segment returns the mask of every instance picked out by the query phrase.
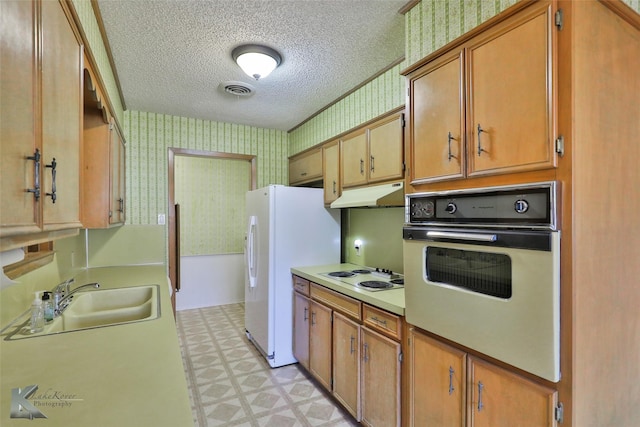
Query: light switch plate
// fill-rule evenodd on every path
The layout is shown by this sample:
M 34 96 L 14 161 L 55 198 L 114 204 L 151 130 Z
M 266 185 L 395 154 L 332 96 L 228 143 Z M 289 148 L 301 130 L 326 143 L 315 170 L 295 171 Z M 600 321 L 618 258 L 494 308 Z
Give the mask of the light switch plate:
M 158 214 L 158 225 L 165 225 L 165 214 Z

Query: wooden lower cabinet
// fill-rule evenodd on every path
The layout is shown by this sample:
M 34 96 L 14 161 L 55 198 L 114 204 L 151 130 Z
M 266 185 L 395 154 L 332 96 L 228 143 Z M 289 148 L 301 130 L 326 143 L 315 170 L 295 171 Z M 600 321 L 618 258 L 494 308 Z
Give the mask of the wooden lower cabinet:
M 436 426 L 464 427 L 466 368 L 466 353 L 447 345 L 416 331 L 412 328 L 409 333 L 410 346 L 409 351 L 410 384 L 409 421 L 408 426 L 413 427 Z
M 308 370 L 309 368 L 309 328 L 310 302 L 308 298 L 295 291 L 294 294 L 293 345 L 293 352 L 294 356 L 302 366 Z
M 340 313 L 334 312 L 333 329 L 333 393 L 337 400 L 340 401 L 347 410 L 359 422 L 361 418 L 360 411 L 360 368 L 361 364 L 360 351 L 360 325 Z
M 554 411 L 557 400 L 557 391 L 537 384 L 489 363 L 473 357 L 469 357 L 469 369 L 470 375 L 469 384 L 469 425 L 475 427 L 509 427 L 513 426 L 526 427 L 546 427 L 556 426 Z
M 370 427 L 399 427 L 401 423 L 401 338 L 398 324 L 404 325 L 403 317 L 367 305 L 358 300 L 301 278 L 294 275 L 293 353 L 296 359 L 359 422 Z M 363 319 L 363 304 L 367 318 Z
M 400 426 L 401 419 L 400 414 L 401 405 L 400 398 L 401 350 L 401 344 L 363 326 L 361 330 L 362 338 L 362 368 L 361 372 L 362 392 L 362 425 L 374 427 L 385 427 Z
M 310 301 L 310 325 L 309 340 L 310 344 L 309 351 L 309 370 L 320 383 L 329 390 L 331 390 L 332 358 L 332 310 L 325 306 L 314 301 Z
M 408 425 L 414 427 L 447 426 L 494 427 L 556 427 L 555 408 L 557 401 L 557 393 L 554 389 L 546 387 L 443 343 L 412 328 L 409 333 L 409 420 Z

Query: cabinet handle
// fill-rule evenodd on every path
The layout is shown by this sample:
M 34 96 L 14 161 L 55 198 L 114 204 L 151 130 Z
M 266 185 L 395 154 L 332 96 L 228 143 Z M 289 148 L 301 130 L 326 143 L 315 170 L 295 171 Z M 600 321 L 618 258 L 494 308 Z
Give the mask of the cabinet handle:
M 478 382 L 478 402 L 477 407 L 479 413 L 483 408 L 484 406 L 482 400 L 482 393 L 484 386 L 482 382 Z
M 34 167 L 35 171 L 34 178 L 34 189 L 27 189 L 26 192 L 33 193 L 36 201 L 40 199 L 40 163 L 41 155 L 38 148 L 36 149 L 33 156 L 26 157 L 27 160 L 34 160 Z
M 375 159 L 373 155 L 370 155 L 370 171 L 373 172 L 374 172 L 375 169 L 374 164 Z
M 364 175 L 364 160 L 360 159 L 360 175 Z
M 303 177 L 307 175 L 307 173 L 306 172 L 302 172 L 301 175 L 302 177 L 303 175 Z
M 449 370 L 449 395 L 453 394 L 455 388 L 453 384 L 453 376 L 455 372 L 453 368 L 450 365 Z
M 334 179 L 333 184 L 333 193 L 335 196 L 336 192 L 336 182 Z
M 487 151 L 482 148 L 481 139 L 481 133 L 485 132 L 486 134 L 486 131 L 482 129 L 480 124 L 478 124 L 477 127 L 477 140 L 478 138 L 477 153 L 480 157 L 482 152 L 486 152 Z
M 308 319 L 308 308 L 306 307 L 304 307 L 304 311 L 303 320 L 306 322 Z
M 354 347 L 355 338 L 356 337 L 352 336 L 350 338 L 350 354 L 353 354 L 355 350 Z
M 373 317 L 370 319 L 381 325 L 387 326 L 387 321 L 384 319 L 378 319 L 377 317 Z
M 118 200 L 119 204 L 119 208 L 118 211 L 122 213 L 124 212 L 124 200 L 123 198 L 119 198 Z
M 52 203 L 56 204 L 55 203 L 57 198 L 56 191 L 56 185 L 57 163 L 55 158 L 53 158 L 51 164 L 45 165 L 46 168 L 51 168 L 52 178 L 52 189 L 51 193 L 45 193 L 46 196 L 50 196 L 52 200 Z
M 368 349 L 368 344 L 366 343 L 364 343 L 363 349 L 364 347 L 363 356 L 364 362 L 368 362 L 369 358 Z
M 315 317 L 316 313 L 312 311 L 311 314 L 311 325 L 315 325 L 316 324 Z
M 451 132 L 449 132 L 448 135 L 448 161 L 451 161 L 452 158 L 456 158 L 453 154 L 452 156 L 451 145 L 451 141 L 456 139 L 452 136 Z

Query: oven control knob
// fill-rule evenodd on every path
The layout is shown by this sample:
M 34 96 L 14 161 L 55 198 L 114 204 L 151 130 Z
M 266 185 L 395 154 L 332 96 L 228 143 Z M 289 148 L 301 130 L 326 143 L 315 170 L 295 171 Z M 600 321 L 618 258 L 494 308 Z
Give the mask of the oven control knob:
M 445 210 L 447 213 L 452 214 L 456 212 L 457 211 L 457 207 L 454 203 L 450 202 L 449 202 L 446 207 Z
M 526 200 L 522 199 L 518 199 L 514 204 L 514 207 L 516 212 L 521 214 L 527 212 L 529 208 L 529 204 Z

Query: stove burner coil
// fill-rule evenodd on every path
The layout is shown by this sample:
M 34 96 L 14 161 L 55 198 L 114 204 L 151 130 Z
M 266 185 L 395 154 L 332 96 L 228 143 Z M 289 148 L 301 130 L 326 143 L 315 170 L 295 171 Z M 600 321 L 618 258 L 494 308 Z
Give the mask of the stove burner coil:
M 357 285 L 364 288 L 380 289 L 384 289 L 393 287 L 392 283 L 381 281 L 372 280 L 374 281 L 363 281 L 358 283 Z
M 404 285 L 404 279 L 402 278 L 398 278 L 400 279 L 394 279 L 390 280 L 390 283 L 398 285 Z
M 357 270 L 352 270 L 353 273 L 358 274 L 370 274 L 371 272 L 370 270 L 362 269 L 355 269 Z
M 348 271 L 337 271 L 339 272 L 334 272 L 328 273 L 329 276 L 336 277 L 350 277 L 355 275 L 356 274 Z

